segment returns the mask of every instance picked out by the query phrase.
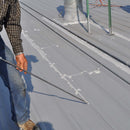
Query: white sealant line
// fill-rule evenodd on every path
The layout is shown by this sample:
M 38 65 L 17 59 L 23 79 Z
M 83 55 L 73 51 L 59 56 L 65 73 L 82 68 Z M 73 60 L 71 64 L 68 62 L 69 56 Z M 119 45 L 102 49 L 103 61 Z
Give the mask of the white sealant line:
M 116 35 L 116 36 L 121 38 L 127 41 L 130 41 L 130 38 L 127 37 L 123 35 L 113 31 L 113 34 Z M 101 27 L 92 21 L 89 23 L 96 27 L 100 29 L 101 29 Z M 105 28 L 104 28 L 108 33 L 109 31 L 109 29 Z
M 55 22 L 63 26 L 71 25 L 78 24 L 79 24 L 79 21 L 73 22 L 62 22 L 64 21 L 61 22 L 55 19 L 53 19 Z M 113 34 L 120 38 L 121 38 L 127 41 L 130 41 L 130 38 L 127 37 L 123 35 L 113 31 Z M 101 27 L 92 21 L 90 21 L 90 24 L 100 29 L 101 29 Z M 80 23 L 87 23 L 87 21 L 80 21 Z M 103 29 L 106 30 L 108 33 L 109 31 L 109 29 L 105 28 Z
M 74 90 L 75 94 L 75 95 L 79 95 L 88 105 L 89 103 L 81 93 L 80 94 L 81 89 L 78 88 L 77 90 L 70 82 L 65 75 L 67 74 L 62 74 L 55 65 L 56 64 L 52 62 L 47 58 L 47 54 L 43 51 L 45 50 L 42 49 L 35 43 L 34 42 L 29 36 L 29 35 L 24 32 L 26 31 L 22 31 L 22 33 L 25 38 L 30 44 L 42 57 L 49 65 L 51 69 L 52 68 L 56 73 L 58 73 L 61 78 L 62 79 L 66 81 L 70 88 Z
M 53 19 L 55 22 L 63 26 L 72 25 L 79 24 L 79 21 L 69 22 L 70 21 L 66 22 L 68 21 L 63 22 L 65 21 L 60 21 L 60 19 L 56 20 L 58 19 Z M 87 20 L 83 21 L 80 21 L 80 23 L 87 23 Z M 62 17 L 62 19 L 63 19 L 63 18 Z
M 64 74 L 64 76 L 72 80 L 73 82 L 72 78 L 75 77 L 80 76 L 86 73 L 91 76 L 91 75 L 96 74 L 96 75 L 101 73 L 100 68 L 97 68 L 97 69 L 90 72 L 89 72 L 85 70 L 78 73 L 72 74 L 70 75 Z
M 59 26 L 53 22 L 44 17 L 42 17 L 42 20 L 46 21 L 48 23 L 61 31 L 67 35 L 75 40 L 79 43 L 86 47 L 97 54 L 98 55 L 104 59 L 110 62 L 123 71 L 128 74 L 130 74 L 130 68 L 127 66 L 116 60 L 108 55 L 104 53 L 98 49 L 94 47 L 93 46 L 88 44 L 88 43 L 74 35 L 66 30 Z

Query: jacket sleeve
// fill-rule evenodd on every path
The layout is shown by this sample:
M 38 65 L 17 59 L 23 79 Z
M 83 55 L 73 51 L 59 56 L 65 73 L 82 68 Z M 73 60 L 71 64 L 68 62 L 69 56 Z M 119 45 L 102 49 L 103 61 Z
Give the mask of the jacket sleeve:
M 20 23 L 21 18 L 21 14 L 19 2 L 18 0 L 11 0 L 12 2 L 11 1 L 9 7 L 8 5 L 8 10 L 4 21 L 5 21 L 4 25 L 8 36 L 12 46 L 13 50 L 15 54 L 15 55 L 19 53 L 23 52 L 22 42 L 21 37 L 21 29 L 22 31 Z

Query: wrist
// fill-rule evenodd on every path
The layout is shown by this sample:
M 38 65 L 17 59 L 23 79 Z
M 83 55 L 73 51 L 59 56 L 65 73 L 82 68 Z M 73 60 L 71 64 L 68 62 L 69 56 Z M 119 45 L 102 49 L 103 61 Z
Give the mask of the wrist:
M 14 55 L 17 56 L 21 54 L 25 54 L 22 52 L 20 52 Z

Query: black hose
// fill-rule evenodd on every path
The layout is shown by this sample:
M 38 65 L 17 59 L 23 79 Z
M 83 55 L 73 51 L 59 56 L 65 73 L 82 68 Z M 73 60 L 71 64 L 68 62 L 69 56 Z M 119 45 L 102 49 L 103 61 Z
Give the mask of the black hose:
M 37 75 L 27 71 L 23 69 L 22 69 L 16 65 L 6 60 L 1 57 L 0 56 L 0 60 L 1 60 L 10 65 L 23 71 L 29 74 L 42 81 L 60 90 L 63 92 L 68 94 L 72 96 L 73 97 L 74 97 L 83 102 L 86 104 L 88 104 L 88 101 L 85 100 L 74 95 L 69 92 L 68 92 L 65 90 L 50 82 L 38 76 Z

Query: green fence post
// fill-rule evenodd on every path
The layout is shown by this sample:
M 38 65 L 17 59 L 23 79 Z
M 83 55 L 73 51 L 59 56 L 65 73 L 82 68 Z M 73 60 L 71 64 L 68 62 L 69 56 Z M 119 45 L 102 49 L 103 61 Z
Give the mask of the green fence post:
M 109 23 L 109 33 L 111 36 L 112 32 L 112 24 L 111 11 L 111 0 L 108 0 L 108 11 Z
M 89 17 L 89 0 L 86 0 L 87 13 L 87 21 L 88 33 L 90 32 L 90 28 Z

